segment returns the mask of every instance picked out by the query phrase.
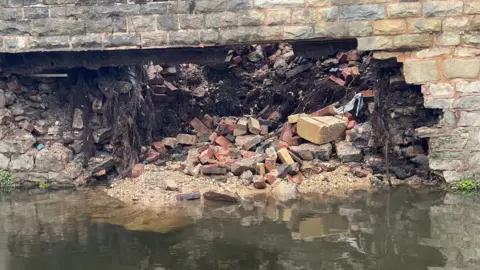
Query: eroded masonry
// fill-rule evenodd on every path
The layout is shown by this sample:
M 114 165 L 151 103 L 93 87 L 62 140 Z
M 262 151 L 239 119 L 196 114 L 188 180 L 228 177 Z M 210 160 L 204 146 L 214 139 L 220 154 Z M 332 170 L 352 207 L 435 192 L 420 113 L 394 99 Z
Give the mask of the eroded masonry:
M 349 164 L 351 174 L 361 177 L 374 173 L 405 179 L 415 175 L 427 180 L 441 176 L 449 182 L 478 176 L 480 151 L 480 0 L 399 2 L 386 0 L 356 1 L 330 0 L 188 0 L 150 2 L 26 1 L 2 0 L 0 4 L 0 34 L 2 38 L 0 58 L 0 169 L 10 171 L 27 185 L 41 181 L 69 185 L 141 174 L 145 164 L 163 164 L 168 161 L 186 160 L 183 168 L 186 173 L 238 178 L 246 184 L 261 188 L 282 178 L 299 185 L 304 177 L 333 169 L 340 163 Z

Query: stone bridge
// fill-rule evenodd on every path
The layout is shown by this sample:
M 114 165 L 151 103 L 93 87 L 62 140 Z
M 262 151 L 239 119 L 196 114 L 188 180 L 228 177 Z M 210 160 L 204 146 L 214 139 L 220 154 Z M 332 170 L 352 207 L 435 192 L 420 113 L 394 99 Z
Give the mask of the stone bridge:
M 418 130 L 419 136 L 430 137 L 430 165 L 432 169 L 442 171 L 447 181 L 477 176 L 480 172 L 480 0 L 407 1 L 403 0 L 163 0 L 153 2 L 122 0 L 0 0 L 0 67 L 8 67 L 8 60 L 18 55 L 28 56 L 27 52 L 44 51 L 59 52 L 88 51 L 91 55 L 103 51 L 108 51 L 189 47 L 207 48 L 231 44 L 282 41 L 355 40 L 359 50 L 374 51 L 374 58 L 384 59 L 395 57 L 404 64 L 404 75 L 408 83 L 422 85 L 426 108 L 444 109 L 444 116 L 438 127 Z

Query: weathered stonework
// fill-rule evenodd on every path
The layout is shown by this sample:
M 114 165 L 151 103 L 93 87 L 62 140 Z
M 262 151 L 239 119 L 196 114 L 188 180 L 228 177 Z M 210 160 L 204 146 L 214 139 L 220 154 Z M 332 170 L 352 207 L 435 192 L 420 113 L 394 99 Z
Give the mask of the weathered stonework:
M 169 0 L 155 2 L 148 0 L 144 2 L 109 0 L 87 1 L 65 0 L 60 1 L 48 0 L 0 0 L 0 53 L 12 53 L 39 51 L 109 50 L 180 47 L 198 47 L 255 42 L 345 39 L 357 38 L 359 50 L 375 51 L 373 56 L 380 59 L 395 58 L 404 63 L 403 70 L 407 83 L 424 85 L 425 107 L 444 110 L 444 116 L 439 125 L 440 132 L 421 136 L 430 137 L 431 167 L 440 170 L 449 181 L 457 180 L 462 175 L 480 176 L 480 165 L 470 160 L 472 151 L 480 151 L 480 129 L 476 128 L 480 109 L 480 0 L 430 1 L 363 0 Z M 455 162 L 444 164 L 448 158 L 439 152 L 456 151 Z M 12 162 L 8 155 L 8 163 Z

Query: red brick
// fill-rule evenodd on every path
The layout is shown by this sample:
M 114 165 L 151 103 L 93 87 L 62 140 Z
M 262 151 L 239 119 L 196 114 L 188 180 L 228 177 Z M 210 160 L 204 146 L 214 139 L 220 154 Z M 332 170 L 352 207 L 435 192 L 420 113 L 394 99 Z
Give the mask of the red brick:
M 167 81 L 164 82 L 164 83 L 168 90 L 172 92 L 174 92 L 178 90 L 178 88 L 176 87 L 171 83 Z
M 295 184 L 301 184 L 303 181 L 303 174 L 301 173 L 299 173 L 293 176 L 291 175 L 287 175 L 288 178 L 290 182 L 294 183 Z
M 25 130 L 31 133 L 32 132 L 34 131 L 35 127 L 36 126 L 34 126 L 30 123 L 26 121 L 24 123 L 23 121 L 22 128 Z
M 236 64 L 240 64 L 238 63 L 242 62 L 242 57 L 240 56 L 236 56 L 233 58 L 233 62 Z
M 360 59 L 359 54 L 358 56 L 358 51 L 354 50 L 353 50 L 351 51 L 350 51 L 346 53 L 347 55 L 347 61 L 359 61 Z
M 158 141 L 156 142 L 154 142 L 153 145 L 156 151 L 162 156 L 163 156 L 167 155 L 167 150 L 165 146 L 162 142 Z
M 255 156 L 256 154 L 255 152 L 242 150 L 241 153 L 244 158 L 250 158 Z
M 205 150 L 200 154 L 199 159 L 202 164 L 208 163 L 212 158 L 214 154 L 213 150 L 210 148 L 209 148 Z
M 132 170 L 131 174 L 131 178 L 136 178 L 140 176 L 143 173 L 144 167 L 146 165 L 138 163 L 140 164 L 136 164 Z
M 146 161 L 149 163 L 153 162 L 159 158 L 160 156 L 160 154 L 156 151 L 150 148 L 149 150 L 148 148 L 147 154 Z
M 261 129 L 260 133 L 261 135 L 265 135 L 268 134 L 269 130 L 267 125 L 261 125 Z
M 191 120 L 190 124 L 193 128 L 196 131 L 200 134 L 207 133 L 209 132 L 209 129 L 197 118 L 195 118 Z
M 228 139 L 227 140 L 224 136 L 220 136 L 215 139 L 215 141 L 216 143 L 224 148 L 228 148 L 233 145 L 232 144 Z
M 288 142 L 292 139 L 293 135 L 292 128 L 292 124 L 287 122 L 282 126 L 281 132 L 279 138 L 282 141 Z
M 213 119 L 209 114 L 205 114 L 202 120 L 203 123 L 207 128 L 212 129 L 214 124 L 214 120 Z
M 225 162 L 230 158 L 230 150 L 222 147 L 217 147 L 215 148 L 214 149 L 214 155 L 217 160 L 221 162 Z
M 213 144 L 218 136 L 219 135 L 215 132 L 213 132 L 209 137 L 210 142 Z
M 184 145 L 192 145 L 196 144 L 196 136 L 192 135 L 184 134 L 178 134 L 176 140 L 177 138 L 178 143 Z
M 348 120 L 349 121 L 353 120 L 353 116 L 350 112 L 346 112 L 348 113 L 344 113 L 346 114 L 344 115 Z
M 339 53 L 337 56 L 337 58 L 340 64 L 344 63 L 348 61 L 348 55 L 345 53 Z
M 361 92 L 365 98 L 374 97 L 374 91 L 372 90 L 365 90 L 361 91 Z
M 333 75 L 332 74 L 329 78 L 329 80 L 334 82 L 339 85 L 344 86 L 345 86 L 346 82 L 343 80 Z
M 277 180 L 276 176 L 272 173 L 266 173 L 268 174 L 264 174 L 266 175 L 264 176 L 267 183 L 271 185 Z
M 269 172 L 273 170 L 276 169 L 276 159 L 274 158 L 266 158 L 265 161 L 265 167 L 268 173 Z
M 275 121 L 279 121 L 282 117 L 282 115 L 277 111 L 272 112 L 268 117 L 267 120 Z
M 283 141 L 279 141 L 277 146 L 279 149 L 283 148 L 287 148 L 288 150 L 289 146 L 288 143 L 287 143 Z
M 215 130 L 218 135 L 225 135 L 229 133 L 229 128 L 227 124 L 222 120 L 217 127 L 216 130 Z
M 334 106 L 330 105 L 317 111 L 311 114 L 311 116 L 315 116 L 313 117 L 320 116 L 332 116 L 337 115 L 333 109 L 333 107 Z
M 227 126 L 228 133 L 231 134 L 233 133 L 236 128 L 236 121 L 232 119 L 228 118 L 224 120 L 224 122 Z
M 349 121 L 347 125 L 347 130 L 353 129 L 357 124 L 358 123 L 354 120 L 350 121 Z

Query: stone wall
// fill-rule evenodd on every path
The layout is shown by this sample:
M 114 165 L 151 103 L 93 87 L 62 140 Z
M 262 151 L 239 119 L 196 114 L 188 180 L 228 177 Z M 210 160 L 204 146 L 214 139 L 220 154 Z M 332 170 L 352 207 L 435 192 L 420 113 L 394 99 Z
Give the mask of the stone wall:
M 152 2 L 141 2 L 110 0 L 89 1 L 83 0 L 0 0 L 0 52 L 96 50 L 108 50 L 179 47 L 199 47 L 251 42 L 314 40 L 357 38 L 359 51 L 375 51 L 374 58 L 395 58 L 404 63 L 404 73 L 408 83 L 424 85 L 425 107 L 444 109 L 444 116 L 440 127 L 433 130 L 419 130 L 419 136 L 433 136 L 430 141 L 430 163 L 432 169 L 442 171 L 448 182 L 467 177 L 476 177 L 480 171 L 478 164 L 480 157 L 480 49 L 480 0 L 404 1 L 390 0 L 167 0 Z
M 479 44 L 480 16 L 480 0 L 474 0 L 405 2 L 396 0 L 365 0 L 361 1 L 343 0 L 167 0 L 137 3 L 132 1 L 106 0 L 94 1 L 78 0 L 0 0 L 0 35 L 3 41 L 0 47 L 0 51 L 9 52 L 45 50 L 123 49 L 130 48 L 152 48 L 220 45 L 234 43 L 293 40 L 357 38 L 359 50 L 417 49 L 421 47 L 444 46 L 455 46 L 461 43 L 474 46 Z

